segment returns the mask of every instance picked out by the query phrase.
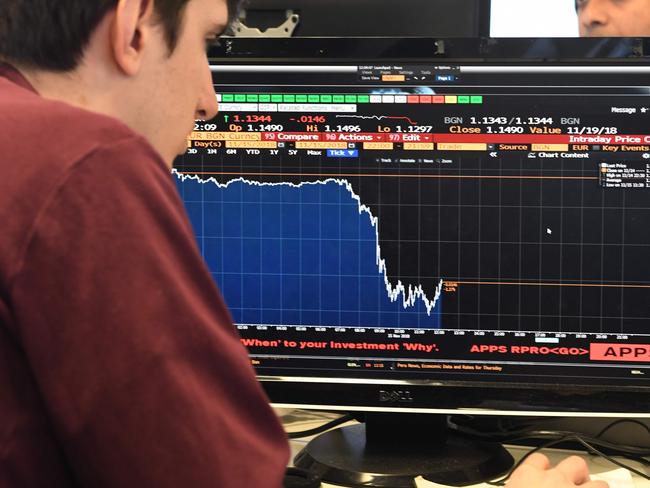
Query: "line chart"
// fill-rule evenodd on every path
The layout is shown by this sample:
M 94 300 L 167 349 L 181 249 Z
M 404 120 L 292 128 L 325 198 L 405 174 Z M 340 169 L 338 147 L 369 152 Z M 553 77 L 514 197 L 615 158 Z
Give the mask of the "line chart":
M 443 280 L 439 279 L 434 290 L 427 291 L 420 285 L 407 285 L 399 281 L 392 283 L 388 275 L 388 264 L 382 253 L 379 238 L 379 220 L 361 200 L 347 180 L 337 179 L 298 183 L 269 183 L 250 180 L 241 177 L 222 183 L 213 178 L 203 178 L 197 174 L 188 175 L 174 170 L 177 185 L 185 200 L 199 202 L 195 208 L 188 203 L 188 212 L 196 230 L 201 228 L 199 243 L 211 271 L 217 280 L 237 323 L 299 323 L 306 326 L 357 326 L 383 328 L 440 328 Z M 225 219 L 220 212 L 211 212 L 206 225 L 204 209 L 212 205 L 229 213 Z M 260 205 L 241 205 L 252 198 L 260 200 Z M 334 209 L 327 209 L 324 200 L 336 204 Z M 328 269 L 330 276 L 323 276 L 322 269 Z M 349 269 L 357 272 L 353 277 L 348 273 Z

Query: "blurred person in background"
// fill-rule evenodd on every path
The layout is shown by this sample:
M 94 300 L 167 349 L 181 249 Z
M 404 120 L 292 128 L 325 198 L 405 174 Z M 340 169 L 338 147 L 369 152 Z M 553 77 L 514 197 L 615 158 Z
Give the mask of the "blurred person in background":
M 650 0 L 575 0 L 576 11 L 578 15 L 580 37 L 643 37 L 650 36 Z

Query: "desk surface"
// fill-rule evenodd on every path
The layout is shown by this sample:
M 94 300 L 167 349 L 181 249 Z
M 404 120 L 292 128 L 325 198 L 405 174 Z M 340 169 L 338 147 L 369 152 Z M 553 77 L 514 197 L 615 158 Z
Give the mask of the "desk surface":
M 587 460 L 592 475 L 614 476 L 614 480 L 607 478 L 610 484 L 610 488 L 650 488 L 650 481 L 633 474 L 629 478 L 619 476 L 623 473 L 611 473 L 619 468 L 604 459 L 586 455 L 583 453 L 564 450 L 552 449 L 541 451 L 547 455 L 554 465 L 569 455 L 575 454 L 579 455 Z M 290 431 L 305 430 L 318 427 L 323 424 L 323 417 L 319 418 L 317 413 L 312 414 L 308 413 L 306 418 L 303 421 L 291 424 Z M 513 446 L 508 446 L 508 449 L 515 459 L 518 460 L 532 448 L 527 447 Z M 300 439 L 291 441 L 292 459 L 307 443 L 310 439 Z M 625 463 L 633 466 L 643 472 L 650 474 L 650 470 L 646 469 L 642 465 L 626 460 L 621 460 Z M 335 485 L 323 483 L 321 488 L 342 488 L 338 485 Z M 425 488 L 428 486 L 439 486 L 424 482 L 419 488 Z M 287 416 L 285 411 L 285 415 L 284 419 L 291 416 L 290 412 Z M 485 485 L 475 485 L 482 487 Z

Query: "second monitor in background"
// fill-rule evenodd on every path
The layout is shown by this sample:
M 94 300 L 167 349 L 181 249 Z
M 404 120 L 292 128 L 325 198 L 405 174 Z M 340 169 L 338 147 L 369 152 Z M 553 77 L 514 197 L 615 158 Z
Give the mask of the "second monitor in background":
M 269 28 L 276 27 L 286 20 L 286 12 L 291 11 L 299 16 L 299 21 L 293 35 L 299 37 L 322 36 L 342 37 L 373 36 L 476 37 L 489 35 L 489 2 L 484 0 L 401 0 L 397 2 L 393 0 L 358 0 L 348 1 L 314 0 L 252 0 L 246 4 L 245 25 L 259 29 L 263 32 Z

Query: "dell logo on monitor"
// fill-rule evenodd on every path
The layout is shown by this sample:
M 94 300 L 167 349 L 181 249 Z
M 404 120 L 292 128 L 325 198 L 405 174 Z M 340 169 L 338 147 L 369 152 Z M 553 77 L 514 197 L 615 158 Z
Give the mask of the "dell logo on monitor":
M 391 391 L 379 390 L 379 401 L 383 403 L 411 403 L 414 401 L 411 395 L 411 391 L 397 390 L 389 390 Z

